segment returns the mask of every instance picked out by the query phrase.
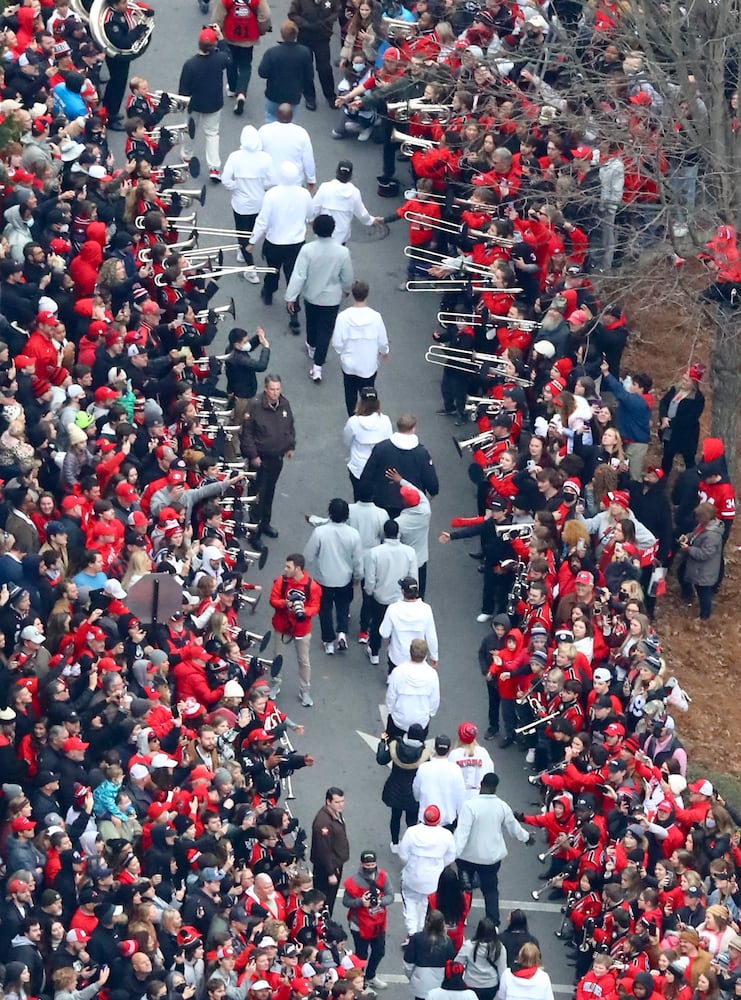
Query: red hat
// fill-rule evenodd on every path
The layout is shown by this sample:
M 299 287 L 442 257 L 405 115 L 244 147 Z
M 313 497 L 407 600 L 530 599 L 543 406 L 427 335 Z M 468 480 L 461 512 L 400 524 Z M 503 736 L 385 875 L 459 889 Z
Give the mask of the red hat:
M 123 336 L 119 330 L 112 328 L 105 334 L 105 344 L 107 348 L 113 346 L 117 343 L 123 343 Z
M 418 490 L 411 486 L 402 486 L 400 489 L 400 494 L 405 507 L 413 507 L 418 506 L 421 500 L 421 496 Z
M 637 557 L 639 554 L 639 549 L 635 544 L 628 542 L 621 543 L 623 551 L 632 557 Z
M 86 641 L 105 641 L 107 634 L 102 628 L 96 625 L 92 625 L 88 627 L 86 634 Z
M 120 673 L 122 668 L 112 657 L 101 657 L 97 663 L 97 669 L 99 672 L 103 671 Z
M 62 744 L 62 751 L 65 753 L 76 751 L 85 751 L 89 748 L 89 743 L 82 741 L 77 735 L 72 737 L 68 737 Z
M 130 513 L 128 517 L 128 522 L 131 527 L 142 527 L 148 525 L 148 520 L 145 514 L 141 511 L 137 510 Z
M 605 736 L 625 736 L 625 728 L 620 722 L 612 722 L 605 728 L 604 732 Z
M 578 495 L 581 493 L 582 486 L 580 480 L 572 476 L 563 483 L 562 490 L 568 490 L 572 491 Z
M 640 745 L 636 739 L 632 736 L 626 738 L 623 742 L 622 749 L 626 751 L 631 754 L 636 754 L 640 749 Z
M 568 323 L 573 323 L 582 324 L 587 323 L 590 319 L 589 313 L 582 309 L 575 309 L 569 316 L 567 320 Z
M 553 398 L 564 390 L 566 384 L 564 380 L 560 378 L 555 378 L 545 385 L 545 391 L 548 391 Z
M 439 824 L 441 817 L 440 809 L 434 804 L 430 804 L 425 809 L 423 815 L 424 824 L 433 826 Z
M 67 932 L 66 941 L 70 943 L 85 943 L 90 940 L 90 936 L 84 928 L 74 928 Z
M 126 958 L 130 958 L 138 952 L 138 942 L 134 939 L 129 939 L 125 940 L 118 941 L 118 949 L 122 957 Z
M 106 335 L 109 330 L 109 324 L 101 320 L 97 320 L 90 323 L 88 328 L 87 335 L 89 339 L 94 339 Z
M 104 454 L 114 451 L 116 446 L 114 442 L 107 438 L 99 438 L 95 443 L 97 450 Z
M 33 376 L 31 386 L 35 398 L 40 398 L 51 389 L 51 383 L 46 379 L 35 376 Z
M 606 493 L 609 503 L 621 506 L 623 509 L 628 510 L 630 505 L 630 498 L 628 492 L 623 490 L 619 490 Z
M 696 363 L 689 367 L 687 374 L 691 381 L 698 383 L 701 381 L 706 371 L 706 366 L 700 363 Z
M 571 150 L 571 154 L 574 159 L 584 160 L 591 159 L 593 151 L 589 146 L 581 145 L 576 148 Z
M 37 824 L 33 821 L 23 816 L 18 816 L 13 819 L 11 824 L 13 833 L 24 831 L 33 830 Z
M 92 528 L 93 534 L 96 539 L 115 535 L 115 529 L 112 523 L 110 522 L 100 520 L 93 523 Z M 105 634 L 104 634 L 99 638 L 105 638 Z
M 401 60 L 402 56 L 400 49 L 396 47 L 389 47 L 384 51 L 382 59 L 386 59 Z
M 663 799 L 656 807 L 656 812 L 660 811 L 671 812 L 674 808 L 674 803 L 667 799 Z
M 58 317 L 55 313 L 48 311 L 42 311 L 36 315 L 36 325 L 56 325 L 58 321 Z
M 215 31 L 211 28 L 207 27 L 202 30 L 199 35 L 199 44 L 216 45 L 218 41 L 218 38 Z
M 714 791 L 712 783 L 706 779 L 699 779 L 688 785 L 688 790 L 692 793 L 702 795 L 708 797 L 712 796 Z
M 458 737 L 461 743 L 468 744 L 473 744 L 476 740 L 478 731 L 476 725 L 471 722 L 462 722 L 458 728 Z
M 172 485 L 182 484 L 186 482 L 186 473 L 181 470 L 173 469 L 168 474 L 168 483 Z
M 101 403 L 118 398 L 118 393 L 108 386 L 101 386 L 95 390 L 94 399 L 96 403 Z
M 49 376 L 50 382 L 55 386 L 61 386 L 69 374 L 65 368 L 57 366 L 50 369 Z
M 273 742 L 275 738 L 264 729 L 260 728 L 251 731 L 248 735 L 249 742 Z
M 586 570 L 582 570 L 576 574 L 575 583 L 580 585 L 591 586 L 594 584 L 594 578 L 592 573 Z
M 645 106 L 647 107 L 652 105 L 652 99 L 648 92 L 641 90 L 639 93 L 630 97 L 630 103 L 640 106 Z
M 205 765 L 199 765 L 190 772 L 190 780 L 203 780 L 212 781 L 214 777 L 214 773 L 209 770 Z
M 651 474 L 656 476 L 659 481 L 664 478 L 664 472 L 662 468 L 656 467 L 652 467 L 648 466 L 646 470 L 646 474 Z
M 127 332 L 124 338 L 124 343 L 128 345 L 145 346 L 147 339 L 147 335 L 144 330 L 136 329 Z
M 160 818 L 165 813 L 170 811 L 166 803 L 160 801 L 151 803 L 147 810 L 147 815 L 149 819 L 155 820 Z
M 312 986 L 308 979 L 301 977 L 294 977 L 290 982 L 290 990 L 298 992 L 302 996 L 309 996 L 312 992 Z
M 36 365 L 35 364 L 35 360 L 32 358 L 24 355 L 20 355 L 15 358 L 15 366 L 17 370 Z
M 63 511 L 68 512 L 75 507 L 81 505 L 82 501 L 80 497 L 73 494 L 71 494 L 63 498 L 61 505 Z
M 14 878 L 9 882 L 8 888 L 10 893 L 16 893 L 33 888 L 33 883 L 21 878 Z
M 566 378 L 572 370 L 574 365 L 571 359 L 565 357 L 559 359 L 553 363 L 552 367 L 558 371 L 560 377 L 559 381 Z
M 116 495 L 122 498 L 133 500 L 138 498 L 138 494 L 134 486 L 127 482 L 121 482 L 116 487 L 115 491 Z
M 72 247 L 71 242 L 61 237 L 56 237 L 50 241 L 50 249 L 56 254 L 61 256 L 71 251 Z

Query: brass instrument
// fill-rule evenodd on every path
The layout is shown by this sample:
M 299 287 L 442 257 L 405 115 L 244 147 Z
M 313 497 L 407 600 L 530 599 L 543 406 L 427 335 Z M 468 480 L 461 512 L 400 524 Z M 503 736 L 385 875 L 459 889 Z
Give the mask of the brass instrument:
M 475 326 L 481 324 L 484 315 L 475 312 L 470 313 L 438 312 L 437 321 L 442 324 L 454 323 Z M 507 324 L 514 325 L 523 330 L 533 330 L 539 328 L 542 324 L 536 321 L 524 320 L 514 317 L 494 315 L 496 316 L 487 316 L 489 326 L 495 327 L 501 324 Z
M 108 0 L 93 0 L 89 14 L 88 25 L 91 36 L 98 46 L 105 52 L 106 56 L 113 58 L 137 58 L 145 52 L 152 39 L 155 25 L 155 18 L 147 15 L 144 8 L 132 0 L 128 1 L 127 14 L 131 16 L 138 26 L 145 25 L 147 31 L 127 49 L 116 47 L 109 39 L 105 31 L 105 16 L 109 8 Z
M 495 526 L 496 533 L 501 537 L 503 541 L 510 541 L 514 539 L 530 540 L 533 532 L 534 524 L 504 524 Z
M 477 411 L 480 406 L 487 406 L 486 414 L 491 415 L 498 414 L 502 409 L 502 402 L 488 397 L 480 397 L 467 395 L 464 407 L 464 412 L 469 413 L 473 413 Z
M 470 236 L 479 241 L 483 241 L 506 247 L 511 247 L 515 245 L 516 239 L 501 237 L 483 230 L 470 229 L 464 224 L 460 224 L 445 220 L 430 219 L 418 213 L 409 212 L 405 214 L 405 220 L 419 224 L 426 224 L 430 228 L 454 236 L 461 237 Z
M 560 877 L 560 874 L 547 880 L 540 889 L 531 890 L 531 896 L 533 900 L 538 901 L 543 893 L 552 888 Z
M 198 201 L 202 207 L 205 206 L 206 194 L 206 187 L 205 184 L 199 189 L 188 189 L 170 188 L 164 189 L 159 193 L 166 196 L 178 195 L 182 203 L 185 207 L 189 207 L 193 201 Z
M 261 267 L 250 265 L 238 265 L 230 267 L 222 267 L 209 272 L 205 272 L 198 276 L 215 280 L 228 275 L 243 273 L 248 270 L 258 274 L 278 274 L 277 268 Z
M 489 266 L 475 264 L 464 258 L 455 258 L 421 247 L 408 246 L 404 248 L 404 255 L 408 258 L 423 264 L 438 267 L 442 267 L 453 272 L 463 272 L 472 274 L 478 277 L 492 277 L 492 272 Z M 418 216 L 414 213 L 405 213 L 405 218 L 412 222 L 418 222 L 424 216 Z M 410 220 L 410 216 L 417 216 Z
M 200 172 L 200 160 L 194 156 L 188 163 L 184 162 L 172 164 L 166 164 L 157 168 L 152 171 L 152 179 L 158 182 L 163 179 L 166 172 L 169 171 L 176 177 L 175 183 L 182 183 L 185 179 L 185 172 L 193 179 L 199 178 Z
M 416 22 L 407 21 L 401 18 L 397 19 L 384 17 L 382 19 L 383 24 L 386 28 L 387 37 L 390 39 L 402 38 L 406 39 L 417 32 L 418 26 Z
M 439 147 L 439 142 L 434 140 L 410 136 L 394 128 L 390 141 L 400 143 L 402 155 L 412 157 L 415 152 Z
M 196 219 L 196 212 L 188 216 L 177 216 L 165 217 L 170 229 L 188 228 L 189 230 L 193 230 L 193 224 Z M 146 214 L 137 216 L 134 221 L 137 229 L 144 230 Z
M 454 437 L 452 437 L 453 442 L 459 457 L 463 457 L 462 452 L 462 448 L 469 448 L 473 450 L 484 446 L 490 443 L 493 436 L 493 431 L 487 431 L 464 441 L 460 441 Z
M 181 95 L 162 90 L 150 91 L 150 95 L 154 100 L 159 101 L 167 94 L 171 103 L 174 106 L 174 110 L 186 110 L 192 97 L 185 95 Z
M 70 0 L 69 5 L 72 11 L 86 24 L 89 22 L 90 10 L 91 3 L 90 0 Z
M 522 288 L 497 288 L 483 282 L 482 276 L 472 275 L 468 278 L 418 279 L 414 279 L 406 282 L 406 290 L 412 292 L 433 292 L 444 293 L 450 291 L 493 292 L 515 295 L 522 293 Z
M 165 244 L 170 252 L 180 253 L 184 256 L 191 254 L 200 254 L 204 252 L 200 250 L 196 249 L 197 240 L 192 237 L 190 239 L 180 242 L 172 244 Z M 138 256 L 142 263 L 146 264 L 151 263 L 152 258 L 151 247 L 145 246 L 138 251 Z
M 559 711 L 550 713 L 514 730 L 515 735 L 522 735 L 527 734 L 558 717 L 561 713 Z
M 407 122 L 412 114 L 418 114 L 421 123 L 429 124 L 435 121 L 446 125 L 452 113 L 452 105 L 442 105 L 429 103 L 422 99 L 417 98 L 406 101 L 387 103 L 387 111 L 399 122 Z
M 573 843 L 573 837 L 567 833 L 565 841 L 560 843 L 556 842 L 546 851 L 538 854 L 538 862 L 543 863 L 551 856 L 566 846 L 571 846 Z
M 160 125 L 145 134 L 151 141 L 156 143 L 160 140 L 163 130 L 169 133 L 180 133 L 179 137 L 174 141 L 181 142 L 186 132 L 192 140 L 195 135 L 195 123 L 193 118 L 189 118 L 187 122 L 184 122 L 173 125 Z
M 229 304 L 213 308 L 213 312 L 217 314 L 220 320 L 229 316 L 234 320 L 236 315 L 235 308 L 235 303 L 233 298 L 231 298 Z M 199 311 L 195 315 L 196 321 L 203 322 L 208 319 L 209 309 Z M 215 407 L 211 407 L 211 411 L 215 413 L 223 412 L 231 414 L 231 410 L 218 411 Z
M 483 367 L 499 368 L 502 376 L 513 383 L 528 387 L 533 383 L 529 380 L 506 374 L 505 367 L 508 363 L 506 359 L 495 356 L 443 345 L 432 344 L 428 347 L 425 354 L 425 360 L 431 363 L 476 375 L 480 373 Z

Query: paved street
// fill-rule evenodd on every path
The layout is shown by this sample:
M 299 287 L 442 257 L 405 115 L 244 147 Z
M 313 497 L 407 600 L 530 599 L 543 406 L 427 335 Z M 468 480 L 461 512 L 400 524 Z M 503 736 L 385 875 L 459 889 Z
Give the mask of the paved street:
M 435 611 L 441 646 L 442 708 L 430 731 L 454 734 L 459 721 L 469 719 L 486 729 L 486 697 L 475 654 L 487 626 L 477 625 L 481 580 L 467 554 L 472 545 L 440 546 L 435 539 L 455 514 L 475 514 L 474 490 L 451 443 L 452 420 L 434 414 L 440 404 L 439 369 L 426 364 L 422 358 L 434 325 L 438 297 L 397 291 L 405 272 L 406 223 L 398 222 L 384 240 L 351 242 L 355 274 L 371 282 L 371 305 L 383 313 L 390 337 L 391 357 L 381 370 L 377 384 L 383 407 L 392 420 L 409 409 L 418 415 L 420 436 L 431 452 L 441 480 L 441 493 L 434 501 L 427 599 Z M 295 746 L 316 756 L 315 768 L 302 771 L 293 781 L 298 795 L 292 807 L 308 827 L 328 785 L 344 786 L 353 863 L 363 847 L 376 848 L 398 891 L 399 864 L 389 851 L 388 812 L 379 799 L 386 772 L 375 763 L 375 740 L 381 730 L 385 671 L 369 665 L 363 648 L 356 643 L 358 600 L 353 607 L 350 650 L 343 656 L 326 657 L 321 649 L 317 623 L 312 651 L 314 709 L 303 709 L 298 702 L 294 653 L 288 647 L 280 704 L 290 717 L 306 724 L 306 735 Z M 310 532 L 302 513 L 324 511 L 331 496 L 350 496 L 340 434 L 345 418 L 341 373 L 331 351 L 320 386 L 310 382 L 303 338 L 290 335 L 281 289 L 271 309 L 261 303 L 258 287 L 233 276 L 224 280 L 215 304 L 225 304 L 231 294 L 237 303 L 237 324 L 251 331 L 262 324 L 272 344 L 271 370 L 280 373 L 297 420 L 298 444 L 295 459 L 284 467 L 273 522 L 281 530 L 264 571 L 251 577 L 267 589 L 281 568 L 284 554 L 303 547 Z M 535 904 L 529 891 L 539 885 L 537 850 L 514 844 L 501 876 L 503 910 L 516 905 L 527 908 L 532 930 L 540 939 L 547 969 L 560 993 L 570 992 L 571 971 L 553 934 L 560 920 L 559 904 Z M 158 24 L 148 53 L 134 64 L 133 73 L 146 76 L 152 87 L 176 91 L 182 62 L 196 50 L 197 33 L 205 21 L 194 0 L 154 0 Z M 319 110 L 313 114 L 301 108 L 299 120 L 312 134 L 320 181 L 332 178 L 338 158 L 350 158 L 355 164 L 355 179 L 372 214 L 386 215 L 401 203 L 377 198 L 375 177 L 380 171 L 380 146 L 331 139 L 333 117 L 319 95 Z M 222 116 L 221 163 L 236 145 L 243 124 L 262 124 L 263 88 L 255 70 L 264 49 L 277 40 L 277 28 L 288 5 L 282 0 L 273 9 L 274 32 L 258 48 L 244 118 L 234 118 L 230 99 Z M 490 749 L 502 781 L 500 791 L 514 808 L 535 809 L 522 754 L 514 747 L 502 752 L 495 743 Z M 379 974 L 393 982 L 385 997 L 408 998 L 398 943 L 403 938 L 400 904 L 391 910 L 388 952 Z M 207 225 L 233 226 L 227 192 L 207 182 L 209 200 L 198 216 Z M 269 608 L 265 598 L 248 626 L 260 632 L 269 626 Z M 471 933 L 483 911 L 479 894 L 468 926 Z M 223 323 L 216 346 L 222 349 L 229 326 Z M 114 150 L 121 149 L 121 135 L 114 135 Z M 399 178 L 406 182 L 406 168 L 400 165 Z M 203 244 L 234 241 L 208 238 Z M 198 154 L 205 164 L 201 136 Z

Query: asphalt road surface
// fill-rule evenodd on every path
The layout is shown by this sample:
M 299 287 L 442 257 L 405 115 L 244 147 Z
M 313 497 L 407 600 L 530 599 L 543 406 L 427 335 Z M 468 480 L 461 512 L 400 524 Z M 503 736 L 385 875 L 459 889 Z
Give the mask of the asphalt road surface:
M 411 294 L 397 289 L 405 274 L 406 223 L 398 222 L 384 239 L 353 238 L 350 246 L 356 276 L 367 278 L 371 287 L 370 304 L 383 313 L 392 351 L 376 382 L 384 409 L 394 422 L 399 413 L 413 411 L 418 417 L 420 438 L 432 454 L 442 487 L 433 503 L 427 598 L 434 610 L 440 639 L 441 708 L 429 731 L 454 734 L 460 721 L 468 719 L 486 729 L 486 696 L 475 653 L 488 626 L 475 623 L 480 607 L 480 577 L 467 554 L 474 544 L 439 545 L 436 540 L 454 515 L 475 515 L 474 489 L 451 442 L 451 435 L 472 436 L 476 427 L 456 429 L 449 418 L 434 414 L 440 403 L 439 378 L 442 370 L 423 361 L 438 306 L 435 294 Z M 315 755 L 316 765 L 295 775 L 293 811 L 308 828 L 329 784 L 344 787 L 352 860 L 345 873 L 350 874 L 362 849 L 373 848 L 399 891 L 400 864 L 389 850 L 388 811 L 379 799 L 387 771 L 375 763 L 375 748 L 382 724 L 386 669 L 371 666 L 357 640 L 358 595 L 352 607 L 348 653 L 329 657 L 323 653 L 316 621 L 312 651 L 314 708 L 302 708 L 298 701 L 294 652 L 287 647 L 280 707 L 293 719 L 306 725 L 305 737 L 293 739 L 296 749 Z M 345 414 L 341 372 L 331 349 L 320 385 L 309 380 L 304 338 L 291 336 L 283 303 L 283 284 L 269 309 L 261 301 L 258 288 L 238 276 L 224 278 L 214 304 L 225 304 L 232 295 L 237 305 L 237 324 L 251 331 L 261 324 L 271 341 L 271 371 L 279 373 L 296 417 L 298 440 L 295 458 L 286 464 L 279 482 L 273 521 L 280 531 L 264 570 L 249 577 L 268 590 L 287 553 L 303 548 L 311 531 L 302 514 L 324 511 L 334 495 L 351 499 L 341 435 Z M 527 848 L 514 842 L 500 874 L 503 915 L 516 906 L 527 910 L 531 931 L 538 936 L 557 995 L 570 994 L 573 973 L 553 932 L 561 922 L 559 903 L 534 903 L 529 892 L 539 886 L 538 846 Z M 132 64 L 132 74 L 146 76 L 152 88 L 176 91 L 182 62 L 196 51 L 198 31 L 206 21 L 195 0 L 149 0 L 157 13 L 155 36 L 144 56 Z M 377 197 L 375 176 L 380 173 L 381 147 L 351 139 L 336 142 L 330 135 L 335 116 L 323 100 L 317 80 L 318 110 L 312 114 L 301 107 L 297 119 L 312 135 L 319 182 L 333 178 L 337 160 L 348 157 L 355 165 L 354 178 L 372 215 L 387 215 L 402 203 Z M 255 71 L 263 51 L 278 40 L 277 29 L 287 9 L 286 0 L 272 4 L 274 31 L 261 40 L 243 118 L 234 117 L 228 97 L 221 119 L 221 164 L 237 145 L 244 124 L 263 125 L 263 84 Z M 497 743 L 487 744 L 501 778 L 500 793 L 516 809 L 536 811 L 536 793 L 525 781 L 529 770 L 519 749 L 499 750 Z M 378 973 L 391 984 L 383 995 L 391 1000 L 409 997 L 398 944 L 405 937 L 399 900 L 390 910 L 387 955 Z M 228 193 L 206 179 L 207 203 L 197 214 L 203 225 L 233 227 Z M 244 623 L 257 632 L 269 628 L 270 614 L 266 593 L 255 614 Z M 471 935 L 484 911 L 478 891 L 467 927 Z M 222 349 L 230 324 L 223 323 L 214 347 Z M 232 238 L 207 237 L 200 245 L 231 244 Z M 111 133 L 113 150 L 120 156 L 122 135 Z M 401 163 L 396 176 L 408 187 L 408 169 Z M 165 121 L 173 123 L 186 117 L 177 112 Z M 202 135 L 197 150 L 205 169 Z M 339 904 L 334 916 L 345 917 Z M 177 150 L 167 158 L 177 162 Z

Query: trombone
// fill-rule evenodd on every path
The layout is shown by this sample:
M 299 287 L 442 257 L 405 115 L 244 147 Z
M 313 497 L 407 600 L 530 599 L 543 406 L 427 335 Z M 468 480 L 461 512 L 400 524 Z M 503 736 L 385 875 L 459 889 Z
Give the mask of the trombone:
M 191 237 L 190 239 L 172 244 L 164 244 L 170 252 L 176 252 L 185 256 L 202 254 L 205 252 L 196 248 L 197 239 Z M 138 256 L 142 263 L 147 264 L 152 262 L 151 246 L 144 246 L 138 252 Z
M 470 278 L 446 279 L 414 279 L 406 282 L 406 290 L 412 292 L 434 292 L 443 293 L 451 291 L 492 292 L 515 295 L 522 292 L 522 288 L 496 288 L 492 285 L 483 283 L 480 276 L 472 275 Z M 474 280 L 478 278 L 474 285 Z
M 425 224 L 427 228 L 443 232 L 451 236 L 463 237 L 470 236 L 480 241 L 489 242 L 502 247 L 511 247 L 515 245 L 516 239 L 501 237 L 483 230 L 470 229 L 466 224 L 460 224 L 445 220 L 430 219 L 426 216 L 412 212 L 407 212 L 404 217 L 407 221 L 418 224 Z
M 406 257 L 417 262 L 432 266 L 447 268 L 452 272 L 461 271 L 472 274 L 478 277 L 492 277 L 492 270 L 486 265 L 478 265 L 471 262 L 465 257 L 455 258 L 421 247 L 407 246 L 403 252 Z M 416 213 L 405 213 L 405 218 L 412 222 L 416 222 L 425 217 L 416 215 Z M 409 216 L 417 216 L 411 220 Z
M 209 272 L 205 272 L 197 276 L 214 280 L 232 274 L 244 273 L 249 270 L 258 274 L 278 274 L 277 268 L 265 267 L 260 267 L 249 265 L 239 265 L 230 267 L 221 267 Z
M 463 458 L 463 448 L 474 450 L 480 448 L 491 443 L 493 436 L 493 431 L 487 431 L 464 441 L 461 441 L 454 437 L 451 437 L 459 457 Z
M 197 217 L 195 212 L 187 216 L 165 216 L 169 229 L 187 228 L 190 230 L 194 230 L 194 224 Z M 144 221 L 147 215 L 140 215 L 135 218 L 135 227 L 141 230 L 145 230 Z
M 437 317 L 437 321 L 443 325 L 452 323 L 476 326 L 482 323 L 483 314 L 475 313 L 438 312 Z M 507 324 L 516 325 L 519 329 L 526 330 L 532 330 L 540 328 L 542 324 L 540 322 L 521 319 L 515 317 L 503 316 L 487 317 L 496 321 L 493 325 Z
M 162 90 L 150 91 L 149 96 L 156 101 L 161 101 L 166 94 L 175 110 L 185 110 L 190 102 L 191 98 L 186 95 L 181 95 Z
M 515 735 L 526 735 L 559 716 L 561 713 L 557 711 L 548 714 L 527 724 L 515 729 Z
M 425 360 L 431 363 L 464 371 L 468 371 L 473 374 L 478 373 L 484 365 L 500 369 L 502 375 L 506 375 L 504 369 L 509 362 L 504 358 L 461 348 L 457 348 L 439 344 L 430 344 L 427 349 L 425 355 Z M 519 379 L 520 384 L 527 385 L 531 384 L 530 380 Z M 507 377 L 510 381 L 517 382 L 517 376 Z M 488 398 L 485 402 L 492 402 Z M 470 397 L 471 401 L 476 397 Z M 467 365 L 472 367 L 466 369 Z

